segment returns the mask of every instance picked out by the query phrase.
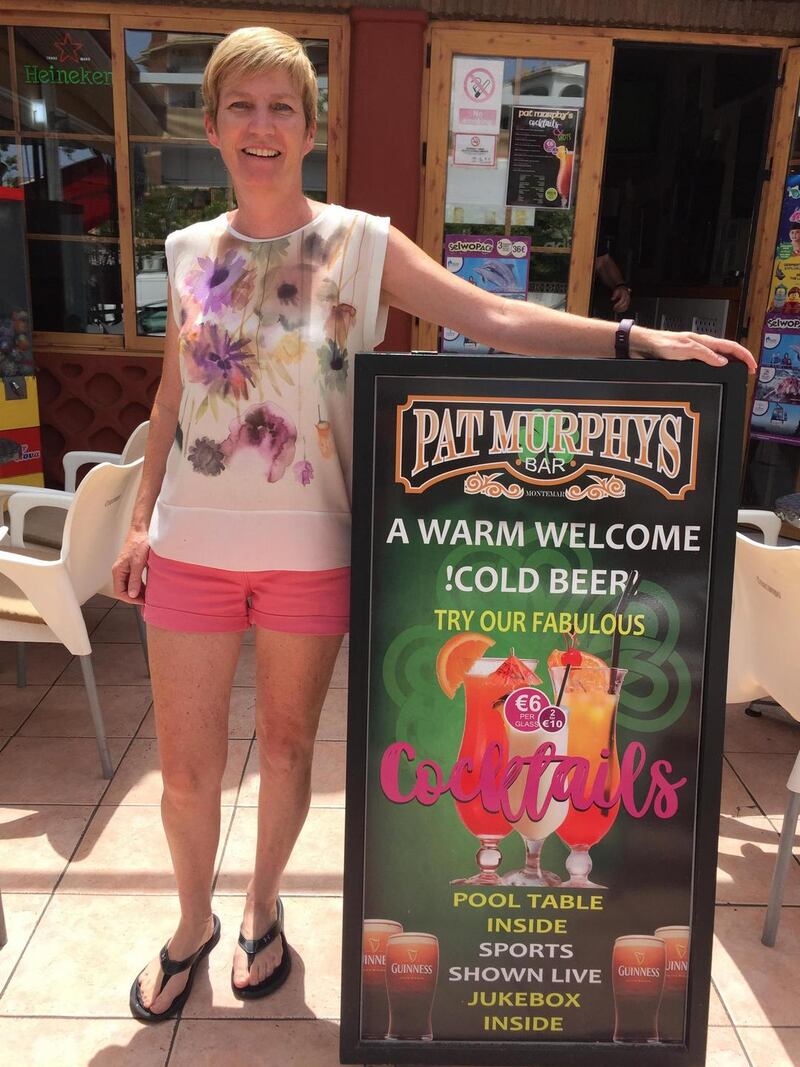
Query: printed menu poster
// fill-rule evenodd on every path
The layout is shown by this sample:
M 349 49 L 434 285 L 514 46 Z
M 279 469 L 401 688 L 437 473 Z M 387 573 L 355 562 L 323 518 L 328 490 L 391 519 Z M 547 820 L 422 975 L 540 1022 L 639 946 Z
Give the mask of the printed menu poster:
M 714 776 L 700 760 L 712 558 L 721 543 L 714 517 L 723 387 L 710 381 L 645 381 L 648 368 L 616 383 L 591 379 L 593 361 L 582 361 L 568 381 L 538 376 L 534 364 L 520 358 L 485 360 L 473 376 L 448 376 L 430 361 L 403 356 L 389 374 L 378 371 L 360 413 L 374 412 L 374 439 L 381 446 L 355 519 L 370 534 L 353 547 L 362 573 L 364 608 L 356 595 L 353 636 L 363 657 L 351 684 L 348 850 L 345 908 L 362 909 L 345 934 L 352 963 L 360 946 L 360 1000 L 341 1013 L 359 1019 L 355 1062 L 548 1063 L 539 1053 L 554 1042 L 642 1045 L 642 1063 L 689 1063 L 672 1055 L 686 1042 L 686 1006 L 696 924 L 702 919 L 702 958 L 694 978 L 708 989 L 718 793 L 702 798 L 712 864 L 703 890 L 708 912 L 697 917 L 698 790 Z M 474 1052 L 492 1041 L 505 1043 L 494 1059 L 436 1059 L 436 1047 Z M 693 1002 L 693 1027 L 705 1029 L 703 1011 Z M 448 366 L 475 366 L 474 361 L 440 357 Z M 504 378 L 480 377 L 497 361 Z
M 578 134 L 579 108 L 566 108 L 515 106 L 512 110 L 511 136 L 509 154 L 506 205 L 511 206 L 524 206 L 558 208 L 571 208 L 573 195 L 573 168 Z
M 787 180 L 779 227 L 770 296 L 762 342 L 759 376 L 754 393 L 751 420 L 751 432 L 754 437 L 773 439 L 786 443 L 800 444 L 800 174 L 792 174 Z
M 510 299 L 527 300 L 531 242 L 529 237 L 510 237 L 490 235 L 451 234 L 444 237 L 445 264 L 448 270 L 479 288 Z M 453 352 L 489 353 L 489 347 L 448 328 L 442 330 L 442 350 Z

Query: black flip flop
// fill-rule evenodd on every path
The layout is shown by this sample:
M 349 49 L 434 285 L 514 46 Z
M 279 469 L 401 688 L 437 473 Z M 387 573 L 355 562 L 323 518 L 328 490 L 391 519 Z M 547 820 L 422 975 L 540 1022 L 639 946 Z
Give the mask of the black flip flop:
M 283 931 L 284 913 L 282 899 L 277 897 L 277 918 L 265 934 L 257 939 L 246 939 L 240 931 L 238 943 L 247 955 L 248 967 L 252 967 L 256 955 L 280 936 L 283 950 L 282 959 L 273 972 L 258 984 L 239 987 L 234 983 L 233 970 L 231 972 L 231 986 L 234 996 L 238 999 L 253 999 L 269 995 L 282 986 L 288 977 L 291 970 L 291 960 L 289 946 Z
M 196 970 L 200 962 L 216 945 L 220 938 L 220 922 L 217 916 L 213 915 L 213 924 L 212 935 L 192 956 L 180 961 L 173 961 L 168 954 L 168 944 L 163 945 L 160 955 L 160 963 L 164 975 L 157 996 L 162 992 L 169 978 L 189 969 L 189 977 L 184 989 L 163 1012 L 155 1013 L 144 1006 L 140 999 L 139 981 L 142 971 L 133 982 L 130 995 L 130 1008 L 134 1017 L 146 1023 L 155 1023 L 174 1018 L 185 1004 L 191 992 Z

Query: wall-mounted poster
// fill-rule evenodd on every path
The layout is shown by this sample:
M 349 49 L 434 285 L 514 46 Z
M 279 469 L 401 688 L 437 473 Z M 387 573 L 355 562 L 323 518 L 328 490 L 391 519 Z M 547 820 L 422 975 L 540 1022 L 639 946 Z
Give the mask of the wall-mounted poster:
M 445 236 L 444 247 L 445 264 L 448 270 L 470 283 L 497 295 L 512 299 L 527 300 L 531 241 L 529 237 L 510 237 L 491 235 L 450 234 Z M 442 350 L 452 352 L 487 353 L 491 351 L 487 346 L 446 327 L 442 330 Z
M 705 1062 L 731 585 L 739 468 L 725 459 L 740 452 L 746 376 L 743 368 L 588 360 L 403 356 L 357 356 L 352 625 L 348 736 L 342 1063 L 699 1067 Z
M 751 425 L 751 435 L 800 445 L 800 331 L 777 333 L 765 332 L 762 345 L 762 353 L 758 376 L 754 392 Z
M 785 189 L 775 253 L 772 282 L 762 341 L 759 375 L 754 392 L 751 419 L 751 435 L 800 446 L 800 173 L 789 174 Z
M 800 330 L 800 174 L 792 174 L 787 180 L 776 248 L 770 297 L 765 323 L 766 329 L 771 332 Z
M 566 209 L 572 207 L 574 160 L 578 136 L 579 108 L 566 108 L 515 106 L 512 110 L 512 118 L 506 202 L 507 206 L 528 206 Z
M 500 60 L 489 60 L 458 56 L 454 61 L 451 128 L 452 132 L 499 135 L 500 127 L 504 69 L 504 62 Z

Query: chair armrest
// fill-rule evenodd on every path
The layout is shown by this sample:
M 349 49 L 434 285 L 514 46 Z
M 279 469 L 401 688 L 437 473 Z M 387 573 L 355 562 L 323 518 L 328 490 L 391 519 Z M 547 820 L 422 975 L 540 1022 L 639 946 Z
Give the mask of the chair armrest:
M 7 501 L 12 496 L 20 492 L 35 494 L 44 494 L 52 492 L 54 490 L 42 487 L 27 485 L 23 483 L 0 483 L 0 519 L 2 519 Z
M 0 550 L 0 572 L 20 588 L 61 643 L 65 645 L 72 655 L 86 655 L 91 653 L 91 647 L 82 614 L 66 566 L 61 560 L 45 561 L 22 556 L 16 553 Z
M 762 532 L 765 545 L 776 546 L 778 542 L 781 526 L 781 520 L 774 512 L 763 510 L 738 509 L 736 524 L 755 527 Z
M 74 494 L 58 490 L 43 490 L 35 494 L 21 491 L 13 494 L 8 502 L 10 537 L 11 546 L 15 548 L 25 547 L 24 538 L 24 529 L 25 517 L 30 510 L 43 506 L 52 507 L 58 507 L 68 510 L 74 498 Z
M 104 462 L 119 464 L 122 458 L 119 453 L 91 451 L 71 451 L 64 454 L 63 463 L 65 482 L 65 491 L 74 493 L 76 488 L 77 473 L 80 468 L 87 464 L 98 464 Z

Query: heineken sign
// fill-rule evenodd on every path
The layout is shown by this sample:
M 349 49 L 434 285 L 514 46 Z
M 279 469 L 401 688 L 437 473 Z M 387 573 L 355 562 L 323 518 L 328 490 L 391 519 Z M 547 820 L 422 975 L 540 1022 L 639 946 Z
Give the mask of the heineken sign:
M 95 69 L 85 65 L 92 62 L 91 58 L 83 54 L 83 45 L 81 41 L 74 40 L 68 31 L 64 31 L 54 42 L 55 55 L 44 57 L 51 61 L 49 66 L 24 63 L 24 81 L 29 84 L 49 84 L 95 86 L 107 86 L 112 84 L 112 71 Z

